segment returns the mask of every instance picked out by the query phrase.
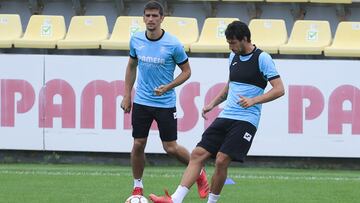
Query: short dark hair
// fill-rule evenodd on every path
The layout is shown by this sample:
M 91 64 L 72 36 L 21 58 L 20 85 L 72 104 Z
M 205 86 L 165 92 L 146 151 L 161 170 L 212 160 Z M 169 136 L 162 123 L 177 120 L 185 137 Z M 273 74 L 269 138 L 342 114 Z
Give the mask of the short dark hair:
M 148 10 L 154 10 L 152 9 L 158 10 L 160 15 L 163 16 L 164 11 L 163 7 L 159 2 L 152 0 L 148 2 L 144 7 L 144 13 L 145 15 L 145 11 Z
M 247 37 L 247 41 L 250 42 L 251 42 L 251 34 L 248 26 L 244 23 L 240 21 L 234 21 L 228 25 L 225 31 L 225 33 L 226 39 L 230 40 L 235 38 L 239 40 L 240 41 L 244 39 L 244 37 Z

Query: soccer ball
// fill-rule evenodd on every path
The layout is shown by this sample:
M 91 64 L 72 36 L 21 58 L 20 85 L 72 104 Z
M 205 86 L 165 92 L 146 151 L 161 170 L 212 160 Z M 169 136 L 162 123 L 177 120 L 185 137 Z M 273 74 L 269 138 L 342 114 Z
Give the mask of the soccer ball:
M 148 203 L 148 201 L 144 196 L 138 195 L 133 195 L 129 197 L 125 202 L 126 203 Z

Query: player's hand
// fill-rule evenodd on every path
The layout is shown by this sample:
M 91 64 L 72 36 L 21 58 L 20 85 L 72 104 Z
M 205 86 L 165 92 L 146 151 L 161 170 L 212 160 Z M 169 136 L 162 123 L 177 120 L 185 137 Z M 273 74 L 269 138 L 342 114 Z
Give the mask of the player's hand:
M 125 113 L 129 113 L 131 110 L 131 106 L 132 108 L 131 103 L 131 97 L 129 97 L 125 96 L 122 101 L 121 103 L 121 107 L 124 111 Z
M 206 105 L 208 106 L 203 107 L 202 112 L 202 116 L 206 121 L 207 119 L 207 118 L 205 114 L 213 109 L 214 108 L 210 105 Z
M 244 108 L 247 108 L 252 106 L 256 103 L 254 99 L 253 98 L 249 98 L 239 95 L 238 95 L 240 98 L 238 102 L 238 104 Z
M 154 89 L 155 95 L 160 96 L 164 94 L 164 93 L 168 91 L 168 89 L 167 85 L 160 85 L 160 86 Z

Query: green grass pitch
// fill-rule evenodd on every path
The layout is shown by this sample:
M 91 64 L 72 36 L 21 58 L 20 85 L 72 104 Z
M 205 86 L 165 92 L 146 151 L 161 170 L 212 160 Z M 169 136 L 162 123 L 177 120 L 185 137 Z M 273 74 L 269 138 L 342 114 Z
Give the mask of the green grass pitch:
M 133 182 L 130 167 L 89 165 L 53 165 L 31 164 L 0 164 L 0 203 L 122 203 L 130 194 Z M 235 184 L 225 185 L 218 203 L 231 203 L 236 202 L 245 203 L 345 203 L 360 202 L 360 171 L 330 170 L 313 170 L 261 168 L 252 168 L 230 167 L 228 177 L 234 180 Z M 174 191 L 180 180 L 184 167 L 167 167 L 146 167 L 144 177 L 145 193 L 147 197 L 150 193 L 163 194 L 163 188 L 168 188 L 170 192 Z M 197 195 L 196 186 L 194 186 L 184 202 L 189 203 L 199 203 L 207 201 L 199 199 Z M 213 167 L 207 167 L 209 179 L 213 171 Z

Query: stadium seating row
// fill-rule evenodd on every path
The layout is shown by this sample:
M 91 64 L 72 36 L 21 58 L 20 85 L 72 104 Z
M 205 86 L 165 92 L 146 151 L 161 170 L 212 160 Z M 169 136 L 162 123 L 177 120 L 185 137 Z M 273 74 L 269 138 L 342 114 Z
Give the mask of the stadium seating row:
M 25 32 L 22 37 L 22 28 L 19 15 L 9 14 L 0 14 L 0 48 L 10 48 L 13 46 L 16 48 L 79 49 L 92 49 L 129 50 L 129 40 L 132 34 L 146 29 L 141 16 L 122 16 L 118 17 L 115 23 L 113 31 L 110 37 L 105 16 L 74 16 L 71 20 L 67 33 L 63 16 L 33 15 L 30 19 Z M 289 40 L 284 20 L 274 19 L 254 19 L 249 22 L 249 27 L 252 33 L 252 40 L 257 46 L 266 51 L 273 54 L 310 55 L 321 55 L 323 52 L 325 56 L 356 57 L 360 57 L 360 22 L 340 22 L 337 28 L 334 39 L 332 39 L 329 22 L 325 21 L 321 21 L 299 20 L 295 22 Z M 229 52 L 224 33 L 227 25 L 238 18 L 207 18 L 204 23 L 200 36 L 199 35 L 197 20 L 193 18 L 171 17 L 166 17 L 162 25 L 163 29 L 177 36 L 183 44 L 186 51 L 194 53 L 227 53 Z
M 348 4 L 352 3 L 352 0 L 206 0 L 205 1 L 214 2 L 251 2 L 293 2 L 297 3 L 299 2 L 303 3 L 307 2 L 314 3 L 329 3 L 344 4 Z M 195 1 L 193 0 L 179 0 L 182 1 Z M 196 1 L 203 1 L 205 0 L 195 0 Z M 355 2 L 357 1 L 355 0 L 354 0 Z

